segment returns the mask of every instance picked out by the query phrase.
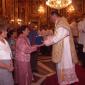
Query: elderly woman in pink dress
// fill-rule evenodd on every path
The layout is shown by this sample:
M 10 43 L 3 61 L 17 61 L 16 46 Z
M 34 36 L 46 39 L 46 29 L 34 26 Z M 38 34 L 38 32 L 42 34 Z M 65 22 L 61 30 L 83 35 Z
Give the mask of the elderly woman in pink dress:
M 28 26 L 23 25 L 23 26 L 20 27 L 18 31 L 19 36 L 18 37 L 18 38 L 16 42 L 16 57 L 15 55 L 16 61 L 17 72 L 16 76 L 17 74 L 18 84 L 21 85 L 31 85 L 32 79 L 32 74 L 30 64 L 30 54 L 38 49 L 37 48 L 36 46 L 31 46 L 27 37 L 30 31 L 28 27 Z
M 11 50 L 8 43 L 5 38 L 7 37 L 7 31 L 4 26 L 4 25 L 1 26 L 0 24 L 0 85 L 14 85 L 13 76 L 12 77 L 12 72 L 14 68 L 13 69 L 12 59 L 12 55 Z

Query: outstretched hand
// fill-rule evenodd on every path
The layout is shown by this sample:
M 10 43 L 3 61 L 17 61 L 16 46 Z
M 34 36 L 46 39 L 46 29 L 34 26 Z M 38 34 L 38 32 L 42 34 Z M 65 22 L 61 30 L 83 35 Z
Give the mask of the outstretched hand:
M 44 46 L 44 42 L 43 44 L 37 45 L 35 46 L 38 48 Z
M 15 68 L 11 65 L 8 65 L 7 68 L 9 71 L 13 71 L 14 69 Z

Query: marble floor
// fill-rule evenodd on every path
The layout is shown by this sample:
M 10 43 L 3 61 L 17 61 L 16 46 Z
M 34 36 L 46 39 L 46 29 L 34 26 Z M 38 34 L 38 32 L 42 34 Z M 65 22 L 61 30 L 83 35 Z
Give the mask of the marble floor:
M 41 85 L 44 80 L 48 77 L 54 75 L 56 72 L 55 68 L 55 64 L 51 61 L 51 56 L 39 56 L 37 60 L 38 64 L 37 68 L 38 70 L 38 72 L 37 73 L 33 73 L 35 81 L 32 82 L 32 85 Z

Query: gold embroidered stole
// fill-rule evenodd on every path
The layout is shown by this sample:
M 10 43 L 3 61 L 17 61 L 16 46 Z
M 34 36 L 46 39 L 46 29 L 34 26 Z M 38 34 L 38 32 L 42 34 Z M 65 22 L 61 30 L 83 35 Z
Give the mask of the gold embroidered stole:
M 55 31 L 57 29 L 60 27 L 64 27 L 65 29 L 69 30 L 70 36 L 70 40 L 69 38 L 70 44 L 71 53 L 72 57 L 73 63 L 78 63 L 78 60 L 76 52 L 74 43 L 72 34 L 70 28 L 70 27 L 66 19 L 62 17 L 57 24 L 56 22 L 55 24 L 54 36 L 55 35 L 57 35 L 57 31 Z M 52 57 L 52 61 L 55 63 L 57 63 L 61 61 L 63 48 L 64 47 L 63 44 L 64 40 L 63 39 L 61 40 L 57 43 L 56 42 L 53 46 Z
M 54 35 L 58 35 L 57 34 L 56 28 L 57 29 L 60 27 L 62 27 L 68 30 L 70 34 L 69 37 L 70 46 L 72 59 L 73 63 L 76 63 L 74 64 L 78 63 L 78 58 L 76 52 L 74 43 L 72 34 L 70 28 L 70 27 L 66 19 L 65 18 L 61 18 L 58 23 L 55 23 L 55 26 Z M 63 49 L 64 47 L 64 43 L 63 45 L 64 41 L 64 37 L 63 39 L 59 41 L 59 42 L 54 44 L 53 46 L 52 57 L 52 61 L 55 63 L 59 63 L 61 61 Z M 64 80 L 64 69 L 63 64 L 60 70 L 61 72 L 61 79 Z

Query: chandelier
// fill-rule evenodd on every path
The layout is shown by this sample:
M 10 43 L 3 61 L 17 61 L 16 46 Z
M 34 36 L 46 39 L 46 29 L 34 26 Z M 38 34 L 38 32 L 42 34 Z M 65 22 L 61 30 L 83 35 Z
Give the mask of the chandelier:
M 69 5 L 71 6 L 68 6 L 67 11 L 68 13 L 72 13 L 76 10 L 75 9 L 73 5 Z
M 40 14 L 44 14 L 45 12 L 45 10 L 43 6 L 41 4 L 38 9 L 38 11 Z
M 72 0 L 48 0 L 47 2 L 46 0 L 46 5 L 52 8 L 59 9 L 65 8 L 66 7 L 72 3 Z

